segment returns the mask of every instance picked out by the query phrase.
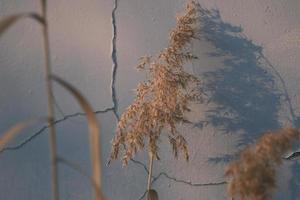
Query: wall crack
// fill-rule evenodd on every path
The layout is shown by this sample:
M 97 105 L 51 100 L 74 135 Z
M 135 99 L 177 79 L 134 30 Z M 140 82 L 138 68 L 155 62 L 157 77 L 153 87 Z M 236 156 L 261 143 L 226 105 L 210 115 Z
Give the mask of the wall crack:
M 151 184 L 154 184 L 155 182 L 163 177 L 172 181 L 177 182 L 175 183 L 180 183 L 188 185 L 192 187 L 200 187 L 215 186 L 224 185 L 228 183 L 225 181 L 216 182 L 202 183 L 193 183 L 193 182 L 180 179 L 178 179 L 169 175 L 165 172 L 160 172 L 157 176 L 153 177 L 152 175 L 153 179 Z M 147 189 L 138 199 L 138 200 L 142 200 L 146 195 L 147 193 Z
M 116 13 L 118 6 L 118 0 L 114 0 L 114 7 L 112 11 L 112 41 L 111 48 L 112 70 L 111 90 L 111 91 L 113 106 L 113 111 L 117 119 L 119 120 L 118 107 L 118 102 L 116 89 L 115 84 L 116 86 L 116 79 L 118 66 L 117 53 L 117 49 L 116 45 L 117 41 L 117 32 L 116 17 Z
M 10 146 L 3 148 L 0 152 L 0 154 L 6 152 L 6 151 L 17 150 L 21 148 L 28 143 L 44 132 L 44 131 L 48 129 L 50 127 L 47 125 L 45 125 L 32 135 L 24 140 L 18 144 L 14 146 Z M 61 123 L 67 120 L 76 117 L 83 116 L 87 115 L 85 113 L 77 112 L 77 113 L 66 115 L 62 118 L 54 121 L 54 125 Z M 101 114 L 106 113 L 112 111 L 114 111 L 114 109 L 112 106 L 111 108 L 107 108 L 103 110 L 99 110 L 93 112 L 96 114 Z

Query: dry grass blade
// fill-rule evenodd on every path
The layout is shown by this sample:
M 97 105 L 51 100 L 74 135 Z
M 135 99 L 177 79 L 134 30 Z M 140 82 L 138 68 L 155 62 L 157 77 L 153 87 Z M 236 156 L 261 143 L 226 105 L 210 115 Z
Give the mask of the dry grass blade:
M 93 180 L 97 187 L 96 192 L 96 200 L 103 200 L 102 198 L 102 194 L 100 189 L 101 187 L 101 165 L 100 144 L 99 129 L 97 120 L 92 108 L 85 98 L 80 93 L 80 92 L 68 83 L 60 78 L 56 76 L 51 76 L 51 79 L 57 82 L 65 88 L 74 96 L 81 106 L 82 108 L 85 112 L 87 117 L 89 130 L 89 135 L 90 149 L 92 166 L 93 176 Z
M 46 24 L 45 23 L 45 22 L 44 18 L 40 15 L 36 13 L 31 13 L 27 14 L 27 16 L 35 20 L 41 24 L 42 25 Z
M 37 21 L 42 24 L 44 24 L 44 19 L 39 14 L 35 13 L 23 13 L 21 14 L 17 14 L 5 17 L 6 18 L 1 19 L 0 24 L 0 36 L 10 27 L 20 19 L 22 18 L 29 17 Z
M 37 120 L 32 119 L 34 120 L 24 121 L 26 122 L 21 122 L 15 125 L 8 130 L 4 133 L 2 135 L 0 139 L 0 151 L 3 150 L 3 149 L 6 145 L 8 143 L 17 135 L 24 129 L 37 122 L 41 121 L 41 119 L 35 119 Z
M 148 189 L 147 196 L 147 200 L 158 200 L 158 195 L 156 191 L 152 189 L 150 189 L 149 191 Z
M 17 14 L 15 15 L 14 15 L 6 17 L 0 21 L 0 36 L 12 25 L 21 18 L 24 17 L 24 14 Z

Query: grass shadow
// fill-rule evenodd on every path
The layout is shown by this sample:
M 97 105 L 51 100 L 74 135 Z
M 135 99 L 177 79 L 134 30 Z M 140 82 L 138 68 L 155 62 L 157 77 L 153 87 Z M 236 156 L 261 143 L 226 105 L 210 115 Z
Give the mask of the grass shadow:
M 267 130 L 280 128 L 282 125 L 279 118 L 279 113 L 283 107 L 288 116 L 287 120 L 291 126 L 300 127 L 300 117 L 296 115 L 287 90 L 285 81 L 280 74 L 268 59 L 264 56 L 262 47 L 254 43 L 245 36 L 242 28 L 223 21 L 221 17 L 220 12 L 216 9 L 208 10 L 203 8 L 199 8 L 201 12 L 201 38 L 207 40 L 214 47 L 214 51 L 209 52 L 206 56 L 212 59 L 222 59 L 221 66 L 216 66 L 216 70 L 212 70 L 204 73 L 202 77 L 204 84 L 202 89 L 209 95 L 209 103 L 213 108 L 206 111 L 205 120 L 194 126 L 198 128 L 202 128 L 208 124 L 216 128 L 223 133 L 233 133 L 241 134 L 241 138 L 236 145 L 239 147 L 249 144 L 258 138 L 261 134 Z M 297 199 L 299 195 L 300 174 L 299 171 L 300 162 L 296 162 L 291 165 L 291 172 L 293 175 L 289 182 L 291 199 Z M 229 154 L 221 154 L 223 155 L 208 158 L 208 162 L 216 164 L 221 163 L 225 164 L 236 158 L 237 155 Z
M 202 77 L 204 81 L 203 90 L 209 95 L 209 103 L 212 109 L 206 111 L 205 118 L 206 122 L 223 133 L 236 133 L 241 134 L 241 138 L 237 144 L 237 148 L 247 144 L 258 138 L 262 132 L 272 129 L 276 129 L 280 127 L 279 116 L 279 112 L 281 108 L 283 92 L 278 88 L 276 80 L 278 79 L 268 64 L 261 59 L 263 55 L 261 46 L 255 44 L 244 36 L 242 28 L 223 21 L 219 12 L 217 9 L 210 10 L 199 8 L 201 12 L 201 28 L 200 35 L 214 47 L 213 51 L 206 54 L 211 59 L 217 59 L 222 60 L 221 66 L 216 66 L 216 69 L 204 73 Z M 209 161 L 218 162 L 229 162 L 235 155 L 225 155 L 217 158 L 209 158 Z

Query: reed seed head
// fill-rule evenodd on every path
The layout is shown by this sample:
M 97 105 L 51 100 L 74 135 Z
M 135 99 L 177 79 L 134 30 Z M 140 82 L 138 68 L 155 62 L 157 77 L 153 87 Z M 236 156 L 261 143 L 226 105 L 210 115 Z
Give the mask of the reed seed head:
M 124 147 L 123 162 L 126 166 L 128 162 L 137 152 L 145 147 L 145 138 L 148 138 L 147 146 L 149 154 L 159 160 L 157 142 L 162 132 L 165 128 L 169 129 L 168 137 L 176 158 L 179 150 L 184 153 L 186 160 L 188 160 L 189 156 L 187 143 L 185 139 L 177 130 L 176 125 L 187 121 L 184 116 L 185 112 L 189 111 L 188 104 L 192 101 L 197 99 L 198 95 L 196 91 L 196 87 L 199 82 L 196 77 L 186 72 L 183 65 L 196 57 L 187 51 L 188 45 L 195 36 L 195 23 L 197 20 L 197 4 L 192 1 L 187 5 L 184 15 L 177 17 L 177 24 L 175 29 L 171 31 L 170 36 L 169 45 L 158 56 L 154 57 L 146 56 L 141 58 L 138 68 L 147 72 L 149 79 L 139 84 L 136 90 L 136 96 L 133 102 L 122 115 L 118 123 L 116 135 L 112 142 L 111 160 L 117 159 L 121 146 Z
M 282 157 L 286 151 L 290 149 L 294 140 L 299 138 L 300 132 L 298 129 L 288 128 L 284 128 L 274 132 L 267 132 L 257 141 L 255 145 L 249 147 L 240 153 L 240 159 L 231 163 L 226 172 L 226 176 L 230 177 L 231 179 L 228 186 L 228 194 L 230 197 L 237 196 L 242 200 L 266 200 L 271 199 L 271 192 L 276 186 L 276 167 L 282 163 Z

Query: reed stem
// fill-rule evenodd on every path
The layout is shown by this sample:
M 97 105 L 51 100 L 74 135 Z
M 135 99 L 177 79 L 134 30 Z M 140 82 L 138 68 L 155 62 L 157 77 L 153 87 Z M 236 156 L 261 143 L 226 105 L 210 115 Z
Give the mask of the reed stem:
M 149 168 L 148 181 L 148 185 L 147 187 L 148 193 L 151 188 L 152 173 L 153 165 L 153 161 L 154 157 L 152 153 L 150 153 L 149 156 Z
M 50 78 L 51 72 L 51 61 L 49 38 L 48 24 L 47 15 L 47 4 L 46 0 L 41 0 L 42 14 L 42 16 L 44 20 L 43 33 L 44 46 L 45 66 L 45 75 L 46 87 L 48 102 L 48 124 L 50 133 L 49 136 L 50 159 L 51 161 L 51 173 L 52 181 L 51 185 L 52 189 L 52 199 L 55 200 L 59 200 L 59 194 L 58 189 L 59 191 L 58 182 L 58 172 L 57 168 L 56 151 L 56 136 L 54 124 L 54 114 L 55 116 L 54 109 L 54 105 L 53 92 L 52 83 Z

